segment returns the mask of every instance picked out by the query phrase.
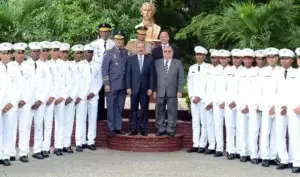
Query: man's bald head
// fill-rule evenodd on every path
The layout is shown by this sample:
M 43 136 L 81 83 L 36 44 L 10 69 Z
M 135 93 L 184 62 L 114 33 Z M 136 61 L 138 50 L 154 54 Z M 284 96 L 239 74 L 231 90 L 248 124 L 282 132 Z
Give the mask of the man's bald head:
M 159 38 L 161 41 L 163 45 L 170 43 L 169 42 L 169 40 L 170 38 L 168 33 L 164 31 L 163 33 L 162 31 L 159 37 Z

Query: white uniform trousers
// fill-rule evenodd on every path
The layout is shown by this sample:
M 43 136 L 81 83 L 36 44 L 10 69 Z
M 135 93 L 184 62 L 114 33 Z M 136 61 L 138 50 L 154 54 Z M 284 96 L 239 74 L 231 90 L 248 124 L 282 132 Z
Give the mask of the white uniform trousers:
M 240 117 L 243 116 L 239 114 L 242 114 L 241 111 L 237 110 L 236 113 L 236 123 L 235 136 L 235 140 L 236 154 L 242 155 L 241 154 L 241 121 L 242 121 Z
M 64 122 L 64 141 L 63 146 L 66 148 L 71 146 L 71 136 L 73 131 L 75 111 L 75 101 L 71 101 L 66 107 L 65 105 Z
M 32 110 L 33 114 L 32 114 L 34 118 L 34 140 L 33 153 L 38 153 L 42 151 L 43 143 L 43 131 L 44 115 L 46 115 L 45 112 L 45 103 L 42 103 L 38 109 L 36 110 Z
M 63 101 L 59 104 L 54 106 L 55 125 L 55 129 L 54 144 L 54 148 L 61 149 L 63 148 L 64 132 L 64 125 L 65 107 L 65 101 Z
M 18 123 L 18 115 L 19 109 L 17 109 L 16 112 L 16 116 L 12 117 L 12 129 L 10 130 L 11 132 L 12 144 L 13 142 L 12 147 L 10 153 L 9 152 L 10 157 L 15 157 L 16 155 L 16 141 L 17 137 Z
M 2 158 L 3 154 L 3 137 L 4 139 L 3 132 L 3 120 L 2 115 L 2 111 L 0 108 L 1 113 L 0 111 L 0 160 L 3 160 L 3 156 Z
M 32 120 L 33 119 L 32 115 L 31 106 L 33 106 L 29 104 L 25 104 L 22 108 L 19 108 L 18 113 L 18 119 L 19 125 L 18 123 L 19 136 L 19 140 L 18 144 L 19 150 L 19 156 L 24 156 L 28 155 L 29 151 L 30 133 L 31 132 Z M 13 156 L 15 156 L 16 152 L 15 151 Z
M 293 141 L 293 135 L 292 133 L 294 128 L 296 128 L 295 122 L 295 117 L 281 116 L 280 114 L 280 110 L 276 110 L 276 139 L 278 155 L 281 160 L 281 163 L 284 164 L 292 163 L 293 161 L 293 151 L 292 147 L 294 142 Z M 287 128 L 288 126 L 289 132 L 288 130 L 289 142 L 289 152 L 287 152 L 286 140 Z
M 261 128 L 260 132 L 260 155 L 261 159 L 266 160 L 272 160 L 276 159 L 277 152 L 276 137 L 276 118 L 274 117 L 270 117 L 269 114 L 269 109 L 264 109 L 262 112 Z
M 54 100 L 52 104 L 45 107 L 44 124 L 44 137 L 43 142 L 42 151 L 49 151 L 50 149 L 51 140 L 53 125 L 54 108 L 54 102 L 55 102 Z
M 257 122 L 258 116 L 256 110 L 251 110 L 250 108 L 249 113 L 245 114 L 244 114 L 240 111 L 238 111 L 237 115 L 237 119 L 239 119 L 239 126 L 240 130 L 239 134 L 236 135 L 239 136 L 239 141 L 235 142 L 238 144 L 240 143 L 240 155 L 243 156 L 249 156 L 250 154 L 251 159 L 256 158 L 258 158 L 258 150 L 257 152 L 258 146 L 258 137 L 259 127 Z
M 220 109 L 220 107 L 218 105 L 214 104 L 213 109 L 214 128 L 215 133 L 216 145 L 216 151 L 218 151 L 223 152 L 224 148 L 224 137 L 223 133 L 224 121 L 224 109 Z
M 5 114 L 2 114 L 3 124 L 3 136 L 2 155 L 2 159 L 9 159 L 12 152 L 12 150 L 16 148 L 14 145 L 15 145 L 13 136 L 14 134 L 14 128 L 17 121 L 17 110 L 11 110 Z
M 75 136 L 75 140 L 76 146 L 83 146 L 81 145 L 86 144 L 86 130 L 87 112 L 87 102 L 85 100 L 81 100 L 76 106 L 76 125 Z
M 213 150 L 215 149 L 215 136 L 214 131 L 213 116 L 213 112 L 212 110 L 208 111 L 205 110 L 205 106 L 202 102 L 197 104 L 191 103 L 192 122 L 193 136 L 193 147 L 200 148 L 198 147 L 205 148 L 207 144 L 209 141 L 209 145 L 208 149 Z
M 225 118 L 226 136 L 226 152 L 230 154 L 235 154 L 236 152 L 235 143 L 235 139 L 236 133 L 235 135 L 236 129 L 236 110 L 234 110 L 230 109 L 228 105 L 226 103 L 224 113 Z
M 289 139 L 289 141 L 292 141 L 292 145 L 293 159 L 292 164 L 293 162 L 293 167 L 300 167 L 300 116 L 289 116 L 290 121 L 292 122 L 291 127 L 289 127 L 290 134 Z
M 95 144 L 95 140 L 97 133 L 97 124 L 98 106 L 98 100 L 92 100 L 88 101 L 87 105 L 88 123 L 88 140 L 87 144 L 90 145 L 91 145 Z

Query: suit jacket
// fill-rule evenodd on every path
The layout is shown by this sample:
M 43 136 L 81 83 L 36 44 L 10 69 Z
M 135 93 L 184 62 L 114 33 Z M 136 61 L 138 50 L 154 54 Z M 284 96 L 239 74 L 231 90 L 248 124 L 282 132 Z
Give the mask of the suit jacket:
M 163 58 L 162 46 L 161 46 L 154 48 L 152 51 L 152 55 L 154 60 L 157 60 Z M 173 57 L 173 58 L 178 59 L 180 59 L 180 55 L 179 50 L 175 45 L 170 44 L 173 49 L 174 52 Z
M 126 87 L 127 89 L 131 88 L 132 94 L 137 94 L 139 90 L 142 92 L 147 93 L 148 89 L 152 89 L 153 91 L 154 83 L 154 68 L 153 59 L 151 55 L 144 55 L 143 65 L 142 68 L 142 72 L 140 72 L 139 63 L 137 53 L 129 58 L 127 65 L 126 74 Z
M 155 84 L 154 91 L 157 92 L 157 97 L 177 97 L 177 92 L 179 92 L 183 93 L 184 85 L 184 74 L 183 67 L 181 61 L 176 59 L 172 59 L 169 67 L 167 76 L 165 76 L 164 61 L 164 59 L 160 59 L 155 61 Z

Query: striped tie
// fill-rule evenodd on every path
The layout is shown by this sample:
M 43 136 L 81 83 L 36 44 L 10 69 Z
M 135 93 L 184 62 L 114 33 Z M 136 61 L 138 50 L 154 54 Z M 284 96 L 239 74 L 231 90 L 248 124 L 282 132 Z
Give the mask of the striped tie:
M 165 76 L 167 76 L 168 72 L 168 62 L 170 61 L 166 61 L 165 64 L 164 68 L 165 70 Z

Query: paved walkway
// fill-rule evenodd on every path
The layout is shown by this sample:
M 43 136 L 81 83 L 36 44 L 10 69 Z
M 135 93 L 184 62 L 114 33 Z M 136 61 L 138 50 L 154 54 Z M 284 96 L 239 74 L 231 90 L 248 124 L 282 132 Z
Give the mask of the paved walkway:
M 291 173 L 291 170 L 278 171 L 274 167 L 264 168 L 259 165 L 253 165 L 249 163 L 241 163 L 237 160 L 231 161 L 226 160 L 225 157 L 221 158 L 217 158 L 201 154 L 189 154 L 184 151 L 168 153 L 142 153 L 124 152 L 105 149 L 100 149 L 94 152 L 86 150 L 84 153 L 76 153 L 72 155 L 64 155 L 63 157 L 59 157 L 52 155 L 49 159 L 41 160 L 35 160 L 31 159 L 30 163 L 24 164 L 18 161 L 14 162 L 12 166 L 8 167 L 0 166 L 0 177 L 270 177 L 280 177 L 299 176 Z

